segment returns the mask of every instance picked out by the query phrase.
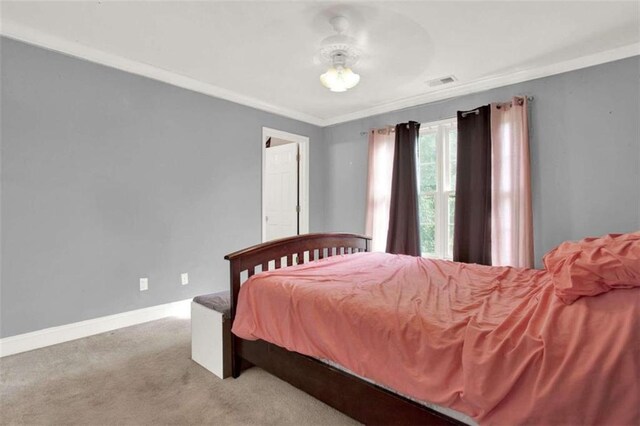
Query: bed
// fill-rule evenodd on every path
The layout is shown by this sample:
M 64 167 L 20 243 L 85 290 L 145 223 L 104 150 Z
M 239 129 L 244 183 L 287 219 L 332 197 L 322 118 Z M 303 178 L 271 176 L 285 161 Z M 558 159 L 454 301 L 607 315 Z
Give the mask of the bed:
M 489 267 L 369 252 L 369 238 L 350 234 L 310 234 L 261 244 L 226 256 L 231 263 L 231 316 L 233 323 L 233 377 L 237 377 L 246 366 L 257 365 L 365 424 L 488 424 L 558 424 L 597 423 L 636 424 L 640 416 L 638 405 L 638 343 L 640 290 L 614 291 L 567 306 L 554 296 L 550 274 L 543 270 Z

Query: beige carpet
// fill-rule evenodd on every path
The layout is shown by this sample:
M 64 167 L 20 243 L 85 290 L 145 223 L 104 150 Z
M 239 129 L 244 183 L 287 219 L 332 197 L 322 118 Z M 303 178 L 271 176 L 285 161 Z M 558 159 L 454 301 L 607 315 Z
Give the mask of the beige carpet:
M 282 381 L 257 368 L 245 371 L 239 379 L 220 380 L 190 359 L 190 320 L 168 318 L 0 359 L 0 424 L 70 424 L 91 425 L 114 424 L 198 424 L 232 425 L 239 424 L 272 425 L 348 425 L 356 422 Z

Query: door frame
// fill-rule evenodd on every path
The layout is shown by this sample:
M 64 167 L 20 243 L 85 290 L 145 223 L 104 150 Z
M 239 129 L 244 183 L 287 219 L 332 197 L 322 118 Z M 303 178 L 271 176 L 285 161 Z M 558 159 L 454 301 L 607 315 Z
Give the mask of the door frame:
M 300 161 L 299 162 L 299 194 L 298 194 L 300 206 L 299 219 L 299 234 L 305 234 L 309 232 L 309 137 L 304 136 L 291 133 L 266 127 L 262 127 L 262 141 L 261 145 L 262 165 L 261 178 L 262 182 L 261 217 L 261 238 L 262 242 L 266 241 L 265 201 L 266 201 L 265 173 L 266 151 L 266 143 L 270 137 L 286 140 L 297 143 L 299 148 Z

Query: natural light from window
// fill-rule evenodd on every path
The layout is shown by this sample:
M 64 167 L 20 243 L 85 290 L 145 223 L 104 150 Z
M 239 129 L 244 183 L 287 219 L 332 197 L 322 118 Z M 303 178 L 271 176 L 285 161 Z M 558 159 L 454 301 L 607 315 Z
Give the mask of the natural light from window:
M 453 259 L 453 241 L 455 198 L 457 143 L 457 119 L 452 119 L 429 123 L 421 124 L 418 147 L 418 174 L 419 208 L 421 251 L 423 256 L 449 259 Z

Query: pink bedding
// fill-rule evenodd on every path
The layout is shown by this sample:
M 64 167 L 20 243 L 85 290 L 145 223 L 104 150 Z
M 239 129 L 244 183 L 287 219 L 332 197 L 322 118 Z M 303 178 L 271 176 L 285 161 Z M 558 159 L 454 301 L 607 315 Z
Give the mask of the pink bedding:
M 610 234 L 596 238 L 590 237 L 576 242 L 568 241 L 561 244 L 546 254 L 543 259 L 546 268 L 553 276 L 556 295 L 568 305 L 581 297 L 597 295 L 618 288 L 640 287 L 640 232 L 624 234 Z
M 360 375 L 415 398 L 451 408 L 469 415 L 483 424 L 572 424 L 640 425 L 640 288 L 613 291 L 594 297 L 585 297 L 568 306 L 555 296 L 550 274 L 541 270 L 481 266 L 379 253 L 361 253 L 334 257 L 306 264 L 259 274 L 248 280 L 241 289 L 233 333 L 244 339 L 261 339 L 300 353 L 333 361 Z

